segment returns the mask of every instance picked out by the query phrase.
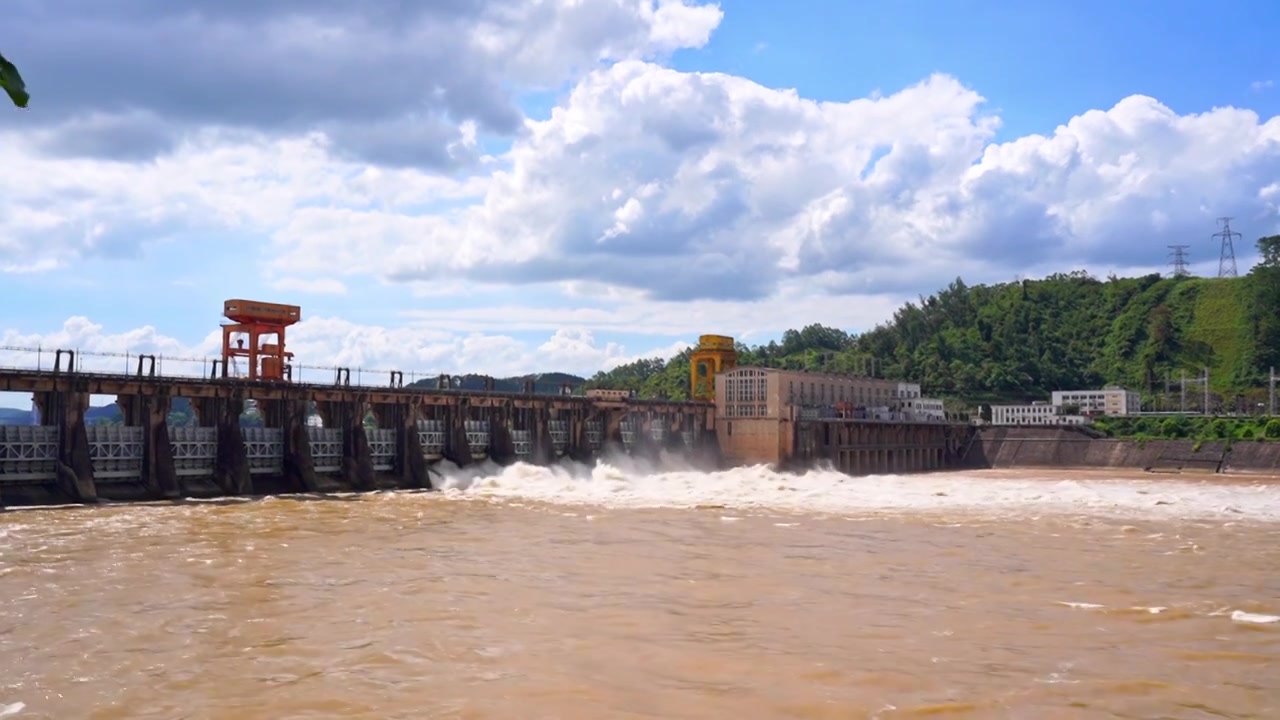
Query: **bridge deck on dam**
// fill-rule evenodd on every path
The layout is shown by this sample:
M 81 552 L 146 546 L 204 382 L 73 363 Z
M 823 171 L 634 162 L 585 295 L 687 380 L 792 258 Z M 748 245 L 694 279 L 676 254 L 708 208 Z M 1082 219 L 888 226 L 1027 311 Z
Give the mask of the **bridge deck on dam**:
M 369 385 L 345 383 L 307 383 L 248 381 L 236 378 L 211 379 L 149 374 L 117 374 L 0 368 L 0 392 L 35 393 L 57 391 L 72 391 L 96 395 L 167 396 L 190 398 L 221 398 L 238 396 L 260 400 L 306 399 L 316 401 L 387 403 L 415 402 L 427 405 L 448 405 L 463 402 L 475 406 L 513 404 L 517 407 L 535 404 L 556 407 L 597 407 L 612 408 L 635 407 L 653 410 L 668 408 L 680 411 L 709 411 L 715 407 L 709 402 L 630 398 L 618 399 L 542 393 L 404 386 L 401 379 L 394 377 L 385 385 Z

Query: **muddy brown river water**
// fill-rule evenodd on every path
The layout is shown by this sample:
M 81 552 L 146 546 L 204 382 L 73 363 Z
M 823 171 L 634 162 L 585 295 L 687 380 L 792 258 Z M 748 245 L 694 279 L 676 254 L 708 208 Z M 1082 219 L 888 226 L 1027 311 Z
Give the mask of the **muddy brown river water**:
M 357 496 L 26 510 L 0 513 L 0 717 L 17 720 L 230 718 L 664 718 L 1280 718 L 1280 486 L 1261 481 L 1063 473 L 976 473 L 852 479 L 822 472 L 796 478 L 753 469 L 710 474 L 612 466 L 574 473 L 522 467 L 455 475 L 445 493 L 391 493 Z

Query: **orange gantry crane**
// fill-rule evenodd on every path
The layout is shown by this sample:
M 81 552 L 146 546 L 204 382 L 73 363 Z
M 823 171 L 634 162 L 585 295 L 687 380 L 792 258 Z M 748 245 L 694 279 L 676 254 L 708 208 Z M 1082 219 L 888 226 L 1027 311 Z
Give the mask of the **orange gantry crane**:
M 301 320 L 300 306 L 229 298 L 224 304 L 224 316 L 232 322 L 223 326 L 222 373 L 225 378 L 233 358 L 244 357 L 248 359 L 248 380 L 282 381 L 291 375 L 290 362 L 294 354 L 285 350 L 285 329 Z

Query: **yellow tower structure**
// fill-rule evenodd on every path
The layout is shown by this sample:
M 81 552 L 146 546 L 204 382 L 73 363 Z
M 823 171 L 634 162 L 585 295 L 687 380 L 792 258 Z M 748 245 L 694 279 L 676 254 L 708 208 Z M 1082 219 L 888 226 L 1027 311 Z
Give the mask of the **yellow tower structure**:
M 711 402 L 715 401 L 715 375 L 736 367 L 737 355 L 734 338 L 720 335 L 700 335 L 699 343 L 690 356 L 691 386 L 691 399 Z

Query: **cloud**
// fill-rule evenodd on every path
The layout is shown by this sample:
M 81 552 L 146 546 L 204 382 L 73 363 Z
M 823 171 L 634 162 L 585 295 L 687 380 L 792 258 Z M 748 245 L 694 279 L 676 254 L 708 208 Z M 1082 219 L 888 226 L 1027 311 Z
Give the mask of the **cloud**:
M 960 271 L 997 278 L 1036 262 L 1136 264 L 1163 246 L 1163 240 L 1211 232 L 1213 216 L 1226 213 L 1274 224 L 1277 208 L 1260 193 L 1280 172 L 1280 119 L 1261 124 L 1254 112 L 1231 109 L 1181 117 L 1149 97 L 1131 96 L 1107 111 L 1086 111 L 1048 135 L 992 144 L 999 118 L 983 113 L 981 95 L 944 74 L 876 100 L 824 104 L 723 74 L 689 74 L 636 62 L 615 65 L 584 80 L 561 108 L 515 145 L 511 171 L 495 177 L 484 202 L 464 220 L 480 273 L 541 281 L 592 277 L 647 290 L 657 299 L 768 296 L 782 281 L 833 272 L 832 283 L 864 292 L 901 290 L 942 281 Z M 420 257 L 430 246 L 405 243 L 397 256 L 400 276 L 429 276 L 443 268 Z M 495 250 L 501 237 L 538 239 L 504 254 Z
M 669 0 L 600 0 L 588 2 L 506 0 L 409 2 L 381 0 L 354 3 L 331 0 L 199 0 L 177 3 L 154 0 L 126 0 L 106 6 L 93 0 L 13 0 L 6 4 L 7 53 L 18 59 L 35 96 L 31 115 L 47 131 L 43 146 L 61 153 L 104 159 L 133 160 L 162 155 L 183 131 L 213 126 L 285 135 L 321 130 L 336 140 L 335 152 L 380 163 L 448 168 L 467 159 L 451 150 L 468 122 L 488 133 L 508 135 L 520 131 L 523 120 L 512 89 L 554 87 L 601 61 L 662 56 L 675 50 L 704 44 L 723 16 L 717 6 Z
M 1274 82 L 1271 80 L 1262 80 L 1258 81 L 1253 81 L 1250 85 L 1250 89 L 1255 92 L 1259 92 L 1270 89 L 1274 86 Z
M 358 369 L 366 375 L 365 384 L 373 384 L 391 369 L 420 376 L 442 373 L 484 373 L 502 377 L 537 372 L 562 371 L 590 375 L 642 357 L 668 357 L 687 346 L 684 342 L 632 351 L 616 343 L 597 341 L 591 331 L 577 328 L 556 329 L 532 344 L 506 334 L 441 330 L 418 325 L 394 328 L 358 324 L 332 317 L 313 317 L 302 321 L 289 330 L 288 346 L 296 355 L 301 380 L 317 382 L 330 378 L 334 367 L 350 367 L 354 381 Z M 220 330 L 211 333 L 198 342 L 188 344 L 148 326 L 114 334 L 85 316 L 69 318 L 58 331 L 46 333 L 23 333 L 9 329 L 0 334 L 0 367 L 52 367 L 56 349 L 81 351 L 80 363 L 86 371 L 133 372 L 138 354 L 163 355 L 162 370 L 167 374 L 198 376 L 209 372 L 207 360 L 219 356 L 221 340 Z
M 722 18 L 718 5 L 690 0 L 368 2 L 204 0 L 193 3 L 129 0 L 106 10 L 90 0 L 14 0 L 8 13 L 16 57 L 35 95 L 31 111 L 0 115 L 0 164 L 22 171 L 0 174 L 0 276 L 19 283 L 112 263 L 151 269 L 157 258 L 228 256 L 242 284 L 309 296 L 319 306 L 292 338 L 304 363 L 503 373 L 566 369 L 586 372 L 713 331 L 753 341 L 812 321 L 860 330 L 888 317 L 897 304 L 961 276 L 971 283 L 1082 268 L 1101 272 L 1164 271 L 1168 244 L 1192 244 L 1192 258 L 1216 257 L 1214 217 L 1230 215 L 1246 239 L 1280 231 L 1280 120 L 1235 107 L 1180 115 L 1152 97 L 1134 95 L 1104 109 L 1084 108 L 1050 132 L 996 142 L 1001 118 L 964 79 L 938 73 L 904 88 L 845 101 L 820 101 L 724 73 L 678 71 L 665 62 L 671 52 L 704 46 Z M 174 342 L 173 353 L 212 352 L 198 337 L 164 337 L 151 327 L 116 336 L 80 318 L 59 331 L 81 347 Z M 153 268 L 197 292 L 203 266 Z M 386 326 L 353 325 L 370 308 Z M 626 348 L 598 338 L 628 335 Z M 533 96 L 547 111 L 521 110 Z
M 318 294 L 346 295 L 348 291 L 347 287 L 340 281 L 330 278 L 314 279 L 310 280 L 296 277 L 284 277 L 272 282 L 271 287 L 275 290 L 292 293 L 296 292 Z
M 404 314 L 408 321 L 426 326 L 458 332 L 473 330 L 493 332 L 545 332 L 557 329 L 648 336 L 679 336 L 694 342 L 699 334 L 727 334 L 749 342 L 781 334 L 784 330 L 812 323 L 848 328 L 869 328 L 872 323 L 890 316 L 910 295 L 875 295 L 828 297 L 812 282 L 786 284 L 777 295 L 756 302 L 741 302 L 730 299 L 688 302 L 654 302 L 637 295 L 601 292 L 612 286 L 564 288 L 566 294 L 580 298 L 572 305 L 564 307 L 532 307 L 515 302 L 468 309 L 410 310 Z
M 1182 117 L 1148 96 L 1131 96 L 1107 110 L 1087 110 L 1049 134 L 993 143 L 999 123 L 977 91 L 942 73 L 894 93 L 843 102 L 819 102 L 723 73 L 685 73 L 640 59 L 705 43 L 722 16 L 716 5 L 649 0 L 416 4 L 376 3 L 356 16 L 341 3 L 168 3 L 134 0 L 121 12 L 105 13 L 86 0 L 18 1 L 14 23 L 31 31 L 24 68 L 50 90 L 49 123 L 1 133 L 0 161 L 30 170 L 0 180 L 0 244 L 9 273 L 61 265 L 81 257 L 138 257 L 151 244 L 218 229 L 267 240 L 269 269 L 335 291 L 346 276 L 368 275 L 399 282 L 468 278 L 516 284 L 592 280 L 643 291 L 655 301 L 765 298 L 787 282 L 819 276 L 833 293 L 894 292 L 936 284 L 962 272 L 976 279 L 1007 276 L 1033 262 L 1137 264 L 1166 244 L 1205 234 L 1218 214 L 1274 225 L 1278 206 L 1265 187 L 1280 174 L 1280 121 L 1230 107 Z M 148 70 L 130 82 L 88 82 L 55 51 L 91 32 L 101 37 L 103 79 L 145 63 Z M 490 94 L 464 101 L 436 88 L 403 93 L 405 78 L 456 74 L 427 72 L 444 57 L 468 68 L 467 92 Z M 521 118 L 512 87 L 551 86 L 576 77 L 571 90 L 542 121 Z M 511 151 L 495 156 L 476 138 L 481 129 L 516 134 Z M 214 38 L 236 31 L 246 57 L 215 48 Z M 475 170 L 448 178 L 421 169 L 466 161 Z M 156 48 L 136 41 L 135 34 L 171 29 Z M 199 101 L 181 102 L 198 85 Z M 74 9 L 61 23 L 43 22 Z

